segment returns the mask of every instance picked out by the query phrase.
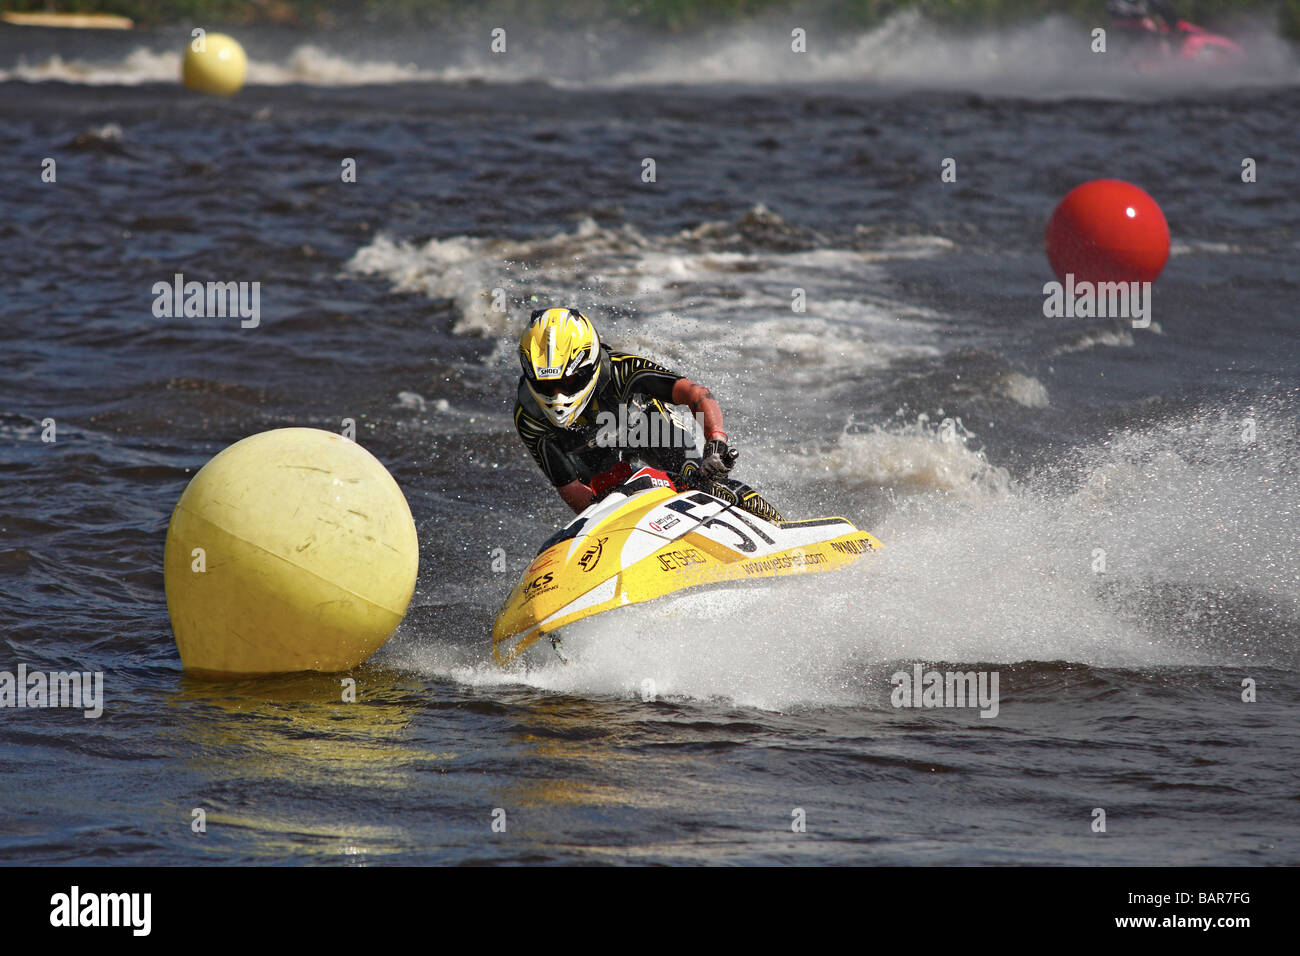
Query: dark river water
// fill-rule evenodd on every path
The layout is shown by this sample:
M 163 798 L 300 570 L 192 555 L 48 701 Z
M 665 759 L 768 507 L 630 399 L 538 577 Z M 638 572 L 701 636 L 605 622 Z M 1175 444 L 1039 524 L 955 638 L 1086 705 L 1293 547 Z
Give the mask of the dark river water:
M 470 863 L 1299 864 L 1300 344 L 1296 304 L 1300 291 L 1300 103 L 1292 54 L 1274 41 L 1239 74 L 1139 74 L 1069 60 L 1063 23 L 956 43 L 907 20 L 837 44 L 810 67 L 762 31 L 659 47 L 557 34 L 546 57 L 521 36 L 517 60 L 448 52 L 425 37 L 308 38 L 280 31 L 246 31 L 253 82 L 234 100 L 204 99 L 173 82 L 187 29 L 110 37 L 0 32 L 0 670 L 103 672 L 103 716 L 58 709 L 0 709 L 0 863 Z M 489 639 L 497 605 L 566 511 L 513 433 L 514 343 L 534 300 L 586 308 L 611 344 L 648 355 L 713 388 L 743 455 L 738 472 L 790 516 L 847 515 L 887 545 L 849 571 L 748 590 L 702 592 L 593 619 L 566 636 L 566 656 L 517 673 L 493 665 Z M 162 551 L 169 514 L 190 477 L 218 450 L 254 432 L 291 424 L 339 431 L 345 418 L 404 488 L 419 530 L 421 570 L 410 612 L 390 643 L 357 671 L 358 701 L 342 705 L 337 676 L 303 675 L 212 685 L 182 672 L 163 600 Z M 1142 184 L 1164 208 L 1174 241 L 1146 330 L 1115 319 L 1045 318 L 1043 231 L 1052 208 L 1073 185 L 1103 175 Z M 180 272 L 188 279 L 260 282 L 261 320 L 154 317 L 152 286 Z M 890 675 L 915 666 L 997 673 L 999 710 L 894 708 Z M 943 159 L 956 159 L 957 182 L 940 182 Z

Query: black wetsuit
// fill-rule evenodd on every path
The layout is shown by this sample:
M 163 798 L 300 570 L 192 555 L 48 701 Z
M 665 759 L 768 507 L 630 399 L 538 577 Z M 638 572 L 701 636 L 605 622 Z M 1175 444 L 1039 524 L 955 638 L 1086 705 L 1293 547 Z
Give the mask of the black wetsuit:
M 521 375 L 513 417 L 518 434 L 547 478 L 557 489 L 576 480 L 586 483 L 622 460 L 635 460 L 673 474 L 691 474 L 699 464 L 694 434 L 669 412 L 673 388 L 681 376 L 641 356 L 613 350 L 602 344 L 597 389 L 582 413 L 569 428 L 556 427 L 539 407 Z M 744 483 L 726 477 L 712 482 L 693 482 L 694 486 L 772 521 L 781 521 L 781 515 Z M 636 421 L 639 415 L 646 417 L 639 428 Z

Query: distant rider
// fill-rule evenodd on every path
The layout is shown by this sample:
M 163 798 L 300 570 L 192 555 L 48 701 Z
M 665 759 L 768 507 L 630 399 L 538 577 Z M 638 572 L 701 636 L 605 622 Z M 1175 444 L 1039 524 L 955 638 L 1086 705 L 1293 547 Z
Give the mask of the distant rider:
M 1167 38 L 1177 34 L 1180 18 L 1169 0 L 1108 0 L 1107 10 L 1115 27 L 1121 31 L 1121 35 L 1134 42 L 1158 42 L 1168 53 Z
M 519 436 L 562 499 L 577 513 L 587 508 L 601 493 L 633 474 L 628 460 L 635 459 L 673 475 L 685 476 L 687 483 L 770 521 L 781 521 L 781 515 L 748 486 L 728 476 L 739 455 L 723 429 L 722 410 L 710 390 L 643 357 L 611 349 L 602 343 L 592 322 L 575 308 L 550 308 L 535 310 L 519 344 L 522 369 L 513 415 Z M 703 422 L 705 443 L 702 454 L 697 453 L 694 436 L 665 405 L 682 405 Z M 607 427 L 611 420 L 628 423 L 635 414 L 660 419 L 640 433 L 659 436 L 654 442 L 636 441 L 636 431 Z

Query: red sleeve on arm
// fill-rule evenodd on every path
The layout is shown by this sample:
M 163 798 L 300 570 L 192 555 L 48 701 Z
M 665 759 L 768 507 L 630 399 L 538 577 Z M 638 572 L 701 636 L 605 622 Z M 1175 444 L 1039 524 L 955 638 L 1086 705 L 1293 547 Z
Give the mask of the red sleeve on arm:
M 565 485 L 558 487 L 557 491 L 565 502 L 575 513 L 579 513 L 586 509 L 594 499 L 594 495 L 590 487 L 579 480 L 575 480 Z
M 680 378 L 674 383 L 671 400 L 675 404 L 688 406 L 693 414 L 702 416 L 706 439 L 720 437 L 726 440 L 727 436 L 723 429 L 722 411 L 718 403 L 708 388 L 685 378 Z

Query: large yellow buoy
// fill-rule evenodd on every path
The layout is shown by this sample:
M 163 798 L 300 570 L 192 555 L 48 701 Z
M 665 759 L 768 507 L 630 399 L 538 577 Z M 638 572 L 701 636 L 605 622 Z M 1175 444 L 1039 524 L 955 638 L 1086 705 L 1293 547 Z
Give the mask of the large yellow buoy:
M 194 476 L 173 511 L 165 543 L 164 569 L 167 604 L 182 664 L 202 677 L 242 676 L 303 670 L 331 672 L 353 668 L 377 650 L 401 622 L 413 593 L 418 567 L 418 545 L 414 522 L 404 495 L 383 464 L 359 445 L 331 432 L 307 428 L 282 428 L 250 436 L 219 453 Z
M 247 68 L 247 58 L 241 45 L 227 34 L 209 33 L 194 38 L 187 47 L 182 69 L 182 79 L 186 87 L 206 93 L 222 96 L 230 96 L 238 92 L 244 84 Z

